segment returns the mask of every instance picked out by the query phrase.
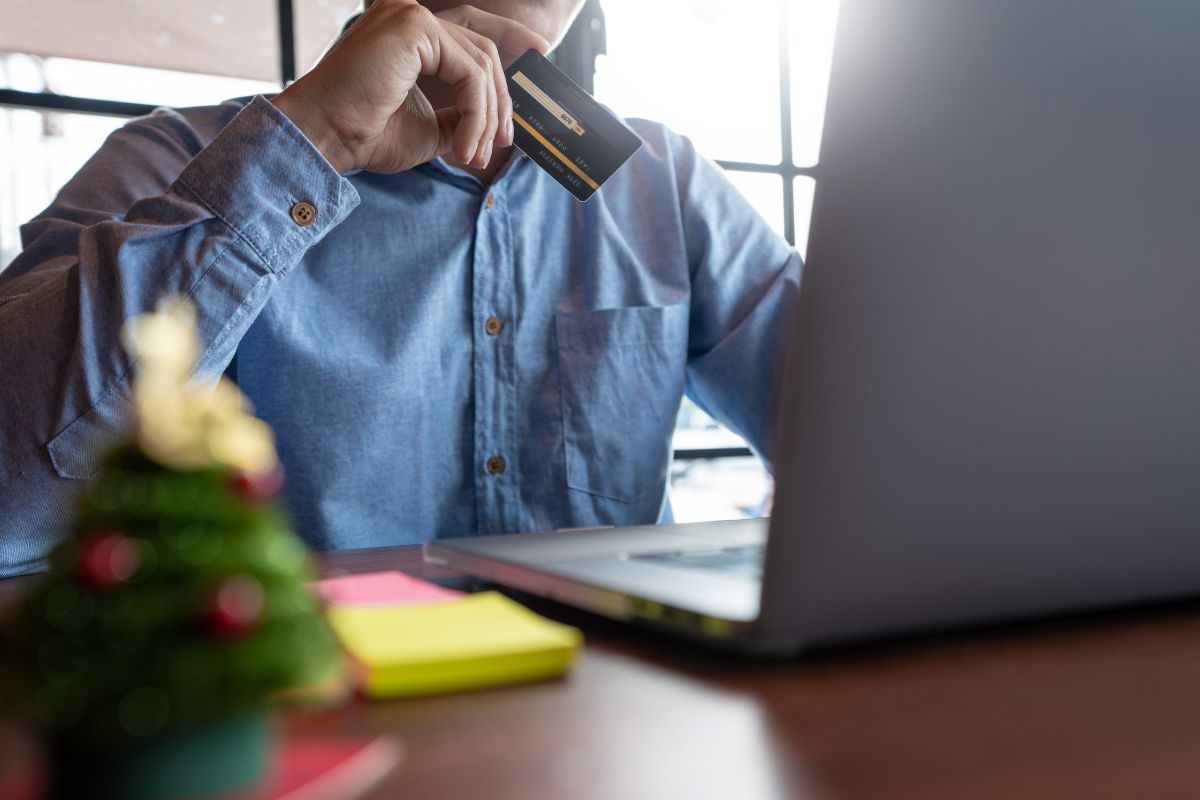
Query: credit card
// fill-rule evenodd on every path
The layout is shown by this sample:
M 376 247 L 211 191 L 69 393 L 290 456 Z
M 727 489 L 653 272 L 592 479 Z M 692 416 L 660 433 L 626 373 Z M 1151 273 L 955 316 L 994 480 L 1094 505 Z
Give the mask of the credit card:
M 513 107 L 515 145 L 581 201 L 585 201 L 642 146 L 642 142 L 636 134 L 537 51 L 531 49 L 510 66 L 505 72 Z

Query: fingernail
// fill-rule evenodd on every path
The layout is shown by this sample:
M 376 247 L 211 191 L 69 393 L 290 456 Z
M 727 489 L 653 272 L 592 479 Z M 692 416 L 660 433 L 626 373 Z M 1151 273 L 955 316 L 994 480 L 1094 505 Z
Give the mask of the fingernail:
M 513 120 L 511 114 L 506 119 L 506 130 L 509 143 L 513 142 L 514 132 L 514 125 Z

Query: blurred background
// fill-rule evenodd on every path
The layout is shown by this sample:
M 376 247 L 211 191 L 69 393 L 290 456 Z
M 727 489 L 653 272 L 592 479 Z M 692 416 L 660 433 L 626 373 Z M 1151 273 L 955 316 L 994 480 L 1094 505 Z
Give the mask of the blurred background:
M 233 97 L 275 92 L 311 67 L 361 4 L 360 0 L 209 0 L 201 4 L 162 0 L 5 0 L 5 24 L 0 30 L 0 270 L 19 252 L 19 225 L 42 210 L 113 129 L 155 107 L 205 105 Z M 554 58 L 561 68 L 621 116 L 653 118 L 694 139 L 700 151 L 716 161 L 759 213 L 803 254 L 807 241 L 838 0 L 589 0 Z M 679 413 L 671 478 L 672 503 L 679 522 L 761 515 L 769 511 L 770 477 L 744 443 L 685 399 Z

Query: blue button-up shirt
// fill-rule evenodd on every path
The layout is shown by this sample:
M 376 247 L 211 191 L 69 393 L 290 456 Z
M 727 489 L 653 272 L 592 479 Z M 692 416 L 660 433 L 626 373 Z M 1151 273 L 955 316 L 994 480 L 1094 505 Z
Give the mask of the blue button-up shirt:
M 69 522 L 73 497 L 95 469 L 106 442 L 130 432 L 130 379 L 134 366 L 118 342 L 121 325 L 168 294 L 185 293 L 196 303 L 203 346 L 198 379 L 230 373 L 273 429 L 288 479 L 285 498 L 300 534 L 319 550 L 416 543 L 439 537 L 668 520 L 666 483 L 673 423 L 684 391 L 770 459 L 773 392 L 784 317 L 799 284 L 800 258 L 687 140 L 654 123 L 630 120 L 645 145 L 590 201 L 580 204 L 529 159 L 516 154 L 489 187 L 439 160 L 402 173 L 339 175 L 283 114 L 262 97 L 205 108 L 157 112 L 114 133 L 47 210 L 22 228 L 24 250 L 0 278 L 0 576 L 36 569 Z M 301 226 L 290 212 L 302 200 L 316 208 L 315 221 Z

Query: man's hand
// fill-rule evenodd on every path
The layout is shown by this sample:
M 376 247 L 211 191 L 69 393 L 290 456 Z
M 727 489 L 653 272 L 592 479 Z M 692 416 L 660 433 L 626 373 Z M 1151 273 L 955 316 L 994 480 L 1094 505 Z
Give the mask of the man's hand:
M 413 0 L 376 0 L 315 67 L 273 100 L 341 174 L 354 168 L 384 173 L 403 171 L 451 150 L 458 161 L 473 167 L 486 167 L 494 147 L 512 145 L 511 107 L 499 51 L 519 54 L 530 48 L 546 53 L 550 44 L 538 34 L 514 21 L 464 5 L 435 15 Z M 432 76 L 447 85 L 454 95 L 454 105 L 435 110 L 416 84 L 419 76 Z

